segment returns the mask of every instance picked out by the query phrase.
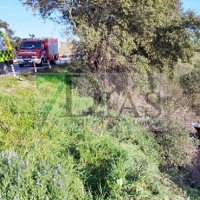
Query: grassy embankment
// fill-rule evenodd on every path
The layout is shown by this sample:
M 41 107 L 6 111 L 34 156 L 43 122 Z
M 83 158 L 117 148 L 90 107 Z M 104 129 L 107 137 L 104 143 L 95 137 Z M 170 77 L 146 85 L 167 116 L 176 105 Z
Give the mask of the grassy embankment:
M 1 77 L 0 82 L 0 103 L 1 107 L 0 112 L 0 164 L 0 194 L 3 199 L 50 199 L 54 200 L 87 199 L 150 199 L 154 200 L 169 199 L 187 199 L 186 193 L 180 186 L 184 189 L 183 185 L 172 179 L 173 175 L 162 170 L 160 170 L 161 166 L 167 165 L 165 157 L 169 157 L 175 166 L 176 160 L 175 156 L 182 147 L 173 148 L 175 144 L 178 144 L 177 140 L 173 143 L 171 142 L 172 132 L 165 136 L 158 139 L 151 133 L 145 130 L 138 120 L 130 114 L 122 114 L 117 116 L 111 126 L 108 126 L 107 118 L 87 112 L 93 104 L 93 100 L 89 97 L 80 95 L 76 87 L 71 87 L 65 79 L 65 75 L 42 75 L 26 74 L 22 77 L 24 81 L 19 81 L 10 76 Z M 177 155 L 178 162 L 185 159 L 182 154 Z M 69 116 L 69 107 L 74 115 L 80 115 L 75 117 Z M 193 197 L 198 192 L 194 188 Z M 181 139 L 185 136 L 180 133 L 178 133 Z M 99 107 L 100 111 L 104 111 L 104 107 Z M 63 65 L 64 70 L 66 73 L 68 69 Z M 70 98 L 71 104 L 67 103 Z M 52 72 L 50 69 L 47 73 Z M 84 117 L 83 113 L 87 113 Z M 55 68 L 54 71 L 59 70 Z

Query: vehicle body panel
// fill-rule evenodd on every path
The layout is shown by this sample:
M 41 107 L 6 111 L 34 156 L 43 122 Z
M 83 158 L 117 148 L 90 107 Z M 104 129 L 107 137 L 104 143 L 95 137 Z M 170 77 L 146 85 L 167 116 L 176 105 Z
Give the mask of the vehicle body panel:
M 7 70 L 5 70 L 6 67 L 11 65 L 12 63 L 13 65 L 13 56 L 12 47 L 8 36 L 7 35 L 6 30 L 4 28 L 0 28 L 0 72 L 3 73 L 7 73 Z

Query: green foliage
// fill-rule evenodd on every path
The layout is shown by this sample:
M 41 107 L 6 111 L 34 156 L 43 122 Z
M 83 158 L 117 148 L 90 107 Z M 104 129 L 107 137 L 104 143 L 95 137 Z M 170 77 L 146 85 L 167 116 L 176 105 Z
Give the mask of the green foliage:
M 0 191 L 1 198 L 6 199 L 77 199 L 75 198 L 81 199 L 83 198 L 82 187 L 81 183 L 74 173 L 73 169 L 73 165 L 68 158 L 67 162 L 57 163 L 53 161 L 38 160 L 30 155 L 30 153 L 25 157 L 23 157 L 19 154 L 13 151 L 2 151 L 0 159 L 1 163 L 0 170 Z
M 23 77 L 24 82 L 18 82 L 12 77 L 2 77 L 0 86 L 1 119 L 0 140 L 1 145 L 0 168 L 0 189 L 2 197 L 6 199 L 47 199 L 56 199 L 60 200 L 67 199 L 139 199 L 186 199 L 186 195 L 173 183 L 158 170 L 160 156 L 157 150 L 158 146 L 154 136 L 143 130 L 143 129 L 132 116 L 127 115 L 123 115 L 114 120 L 111 126 L 107 127 L 107 120 L 97 115 L 89 114 L 85 116 L 73 117 L 64 116 L 66 101 L 66 86 L 57 98 L 45 119 L 42 113 L 51 101 L 58 88 L 62 81 L 59 75 L 55 75 L 54 77 L 40 74 L 36 79 L 31 75 Z M 79 96 L 75 88 L 73 88 L 72 92 L 75 114 L 81 114 L 80 110 L 87 108 L 92 99 L 87 97 Z
M 198 113 L 200 110 L 200 104 L 199 100 L 200 96 L 200 60 L 197 60 L 194 65 L 194 68 L 191 72 L 184 75 L 180 77 L 180 84 L 183 89 L 184 94 L 187 99 L 187 104 L 192 108 Z
M 103 70 L 123 69 L 127 68 L 130 69 L 142 67 L 146 65 L 156 68 L 162 71 L 165 66 L 172 68 L 179 58 L 185 61 L 189 61 L 192 55 L 199 35 L 200 19 L 193 11 L 183 12 L 180 0 L 170 1 L 165 0 L 163 1 L 156 0 L 140 1 L 120 0 L 116 1 L 110 0 L 90 1 L 77 1 L 72 3 L 69 1 L 60 2 L 47 0 L 42 1 L 36 0 L 21 0 L 24 5 L 33 8 L 34 11 L 39 10 L 42 17 L 54 20 L 60 23 L 60 19 L 68 22 L 70 28 L 80 39 L 78 45 L 82 52 L 82 57 L 92 71 Z M 57 18 L 52 18 L 51 15 L 55 10 L 61 15 Z
M 196 189 L 191 188 L 188 192 L 189 197 L 190 195 L 191 200 L 198 200 L 199 198 L 199 191 Z

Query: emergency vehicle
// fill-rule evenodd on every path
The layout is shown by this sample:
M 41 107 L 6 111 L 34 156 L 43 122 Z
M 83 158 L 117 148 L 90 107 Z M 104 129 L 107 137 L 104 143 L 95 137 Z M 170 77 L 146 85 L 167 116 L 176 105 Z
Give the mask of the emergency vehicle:
M 37 66 L 41 66 L 48 61 L 52 64 L 54 64 L 57 59 L 58 61 L 59 56 L 58 47 L 58 41 L 57 39 L 49 38 L 42 39 L 32 38 L 25 38 L 21 40 L 21 42 L 20 46 L 17 51 L 17 58 L 19 66 L 22 67 L 26 64 L 34 64 L 34 62 Z
M 5 74 L 8 73 L 8 66 L 10 67 L 11 64 L 13 64 L 13 56 L 12 47 L 10 43 L 10 41 L 6 33 L 6 32 L 5 28 L 0 28 L 0 72 L 1 74 Z

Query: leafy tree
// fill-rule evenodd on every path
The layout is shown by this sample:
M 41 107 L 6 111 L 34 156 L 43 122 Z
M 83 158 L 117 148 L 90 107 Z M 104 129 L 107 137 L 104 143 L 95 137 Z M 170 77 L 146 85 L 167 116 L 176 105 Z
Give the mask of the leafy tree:
M 21 42 L 21 38 L 17 36 L 15 36 L 11 39 L 11 43 L 13 47 L 19 47 Z
M 83 57 L 92 70 L 119 68 L 117 69 L 133 68 L 139 64 L 148 67 L 153 67 L 157 66 L 161 71 L 167 66 L 173 67 L 179 58 L 185 61 L 189 61 L 194 51 L 194 43 L 200 34 L 200 16 L 198 16 L 192 11 L 183 12 L 181 2 L 177 0 L 170 1 L 166 0 L 108 0 L 82 0 L 78 1 L 64 0 L 20 0 L 25 5 L 40 13 L 43 18 L 49 18 L 58 22 L 64 21 L 69 23 L 72 31 L 80 38 L 79 45 L 83 53 Z M 54 12 L 60 13 L 59 18 L 52 17 Z

